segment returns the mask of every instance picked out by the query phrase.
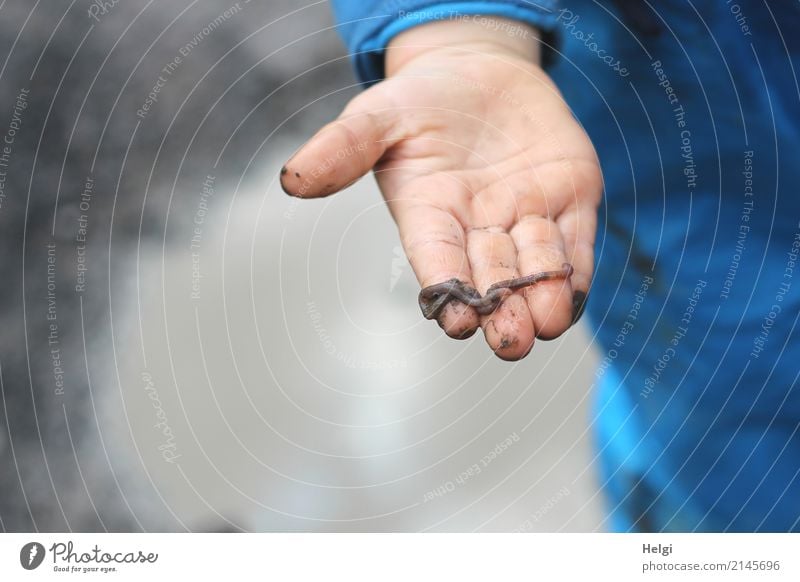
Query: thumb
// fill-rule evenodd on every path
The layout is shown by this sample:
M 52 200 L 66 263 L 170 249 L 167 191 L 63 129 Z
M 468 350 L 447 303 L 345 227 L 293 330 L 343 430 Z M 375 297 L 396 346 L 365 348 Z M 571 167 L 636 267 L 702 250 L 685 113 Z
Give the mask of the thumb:
M 401 139 L 393 136 L 398 115 L 392 107 L 382 103 L 380 97 L 375 92 L 367 91 L 354 99 L 337 120 L 325 126 L 312 137 L 281 169 L 280 185 L 288 195 L 304 198 L 316 198 L 330 195 L 348 186 L 370 171 L 387 150 Z

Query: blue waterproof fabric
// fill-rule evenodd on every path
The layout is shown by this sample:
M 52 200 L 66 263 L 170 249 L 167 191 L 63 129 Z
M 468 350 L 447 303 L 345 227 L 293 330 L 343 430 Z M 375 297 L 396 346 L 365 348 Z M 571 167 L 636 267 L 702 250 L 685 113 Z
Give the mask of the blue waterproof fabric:
M 617 530 L 714 531 L 800 531 L 800 335 L 796 330 L 800 308 L 800 2 L 653 0 L 654 11 L 634 2 L 426 2 L 418 0 L 391 0 L 387 3 L 335 0 L 336 13 L 362 82 L 381 78 L 381 51 L 394 34 L 418 23 L 463 14 L 492 14 L 512 17 L 541 27 L 551 48 L 548 70 L 594 142 L 605 176 L 605 198 L 600 212 L 595 278 L 586 313 L 604 357 L 596 381 L 597 444 L 602 460 L 601 474 L 610 502 L 609 526 Z

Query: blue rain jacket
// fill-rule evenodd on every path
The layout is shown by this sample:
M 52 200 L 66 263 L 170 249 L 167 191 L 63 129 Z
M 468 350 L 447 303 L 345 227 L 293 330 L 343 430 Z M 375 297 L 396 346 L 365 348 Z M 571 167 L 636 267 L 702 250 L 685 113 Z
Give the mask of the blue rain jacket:
M 655 0 L 651 3 L 576 0 L 571 2 L 387 0 L 383 2 L 333 0 L 337 19 L 361 80 L 368 84 L 382 78 L 382 50 L 395 34 L 419 23 L 470 14 L 502 15 L 535 25 L 545 34 L 546 67 L 595 144 L 606 184 L 596 244 L 596 272 L 586 313 L 603 357 L 596 374 L 594 422 L 603 485 L 609 497 L 609 528 L 619 530 L 705 531 L 800 531 L 800 336 L 797 331 L 800 299 L 800 3 L 747 0 Z

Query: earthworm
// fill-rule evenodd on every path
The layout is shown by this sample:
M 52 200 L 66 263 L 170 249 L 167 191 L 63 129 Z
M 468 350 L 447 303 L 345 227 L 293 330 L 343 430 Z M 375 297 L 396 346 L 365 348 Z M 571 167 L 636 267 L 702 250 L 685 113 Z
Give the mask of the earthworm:
M 503 299 L 512 292 L 525 287 L 531 286 L 542 281 L 569 278 L 573 272 L 573 267 L 568 263 L 564 263 L 561 270 L 547 271 L 532 274 L 495 283 L 488 288 L 486 294 L 482 296 L 476 289 L 455 278 L 422 289 L 419 295 L 419 305 L 425 319 L 433 319 L 437 318 L 444 306 L 451 301 L 455 300 L 472 307 L 481 315 L 487 315 L 495 311 Z

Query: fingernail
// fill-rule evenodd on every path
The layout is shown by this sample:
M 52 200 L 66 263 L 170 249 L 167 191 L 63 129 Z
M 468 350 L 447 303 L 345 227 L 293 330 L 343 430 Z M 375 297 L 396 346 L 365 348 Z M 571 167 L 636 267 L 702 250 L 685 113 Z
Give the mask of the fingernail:
M 472 328 L 468 328 L 456 336 L 452 336 L 455 338 L 453 339 L 463 340 L 467 339 L 473 336 L 477 330 L 478 329 L 474 327 Z
M 573 325 L 578 322 L 583 314 L 586 302 L 587 297 L 587 293 L 579 290 L 574 292 L 573 299 L 573 319 L 572 321 Z
M 284 183 L 284 177 L 288 172 L 288 168 L 285 166 L 283 166 L 280 171 L 280 180 L 279 180 L 281 188 L 284 192 L 286 194 L 293 197 L 296 196 L 288 190 Z

